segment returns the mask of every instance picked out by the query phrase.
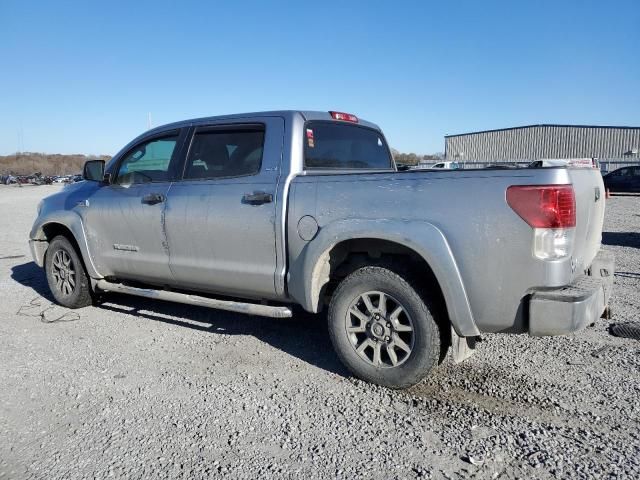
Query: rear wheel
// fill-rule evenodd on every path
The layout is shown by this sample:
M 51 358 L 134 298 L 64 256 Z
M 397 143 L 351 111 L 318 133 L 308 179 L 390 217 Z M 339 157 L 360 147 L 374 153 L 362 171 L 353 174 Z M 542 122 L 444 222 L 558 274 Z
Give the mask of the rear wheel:
M 441 346 L 440 332 L 432 314 L 433 310 L 404 278 L 387 268 L 370 266 L 358 269 L 342 281 L 333 295 L 329 309 L 329 333 L 338 357 L 353 374 L 364 380 L 392 388 L 405 388 L 415 384 L 425 377 L 438 362 Z
M 83 264 L 77 251 L 68 239 L 63 236 L 56 236 L 48 247 L 45 260 L 45 271 L 49 287 L 56 301 L 67 308 L 80 308 L 92 304 L 91 292 L 88 278 L 85 272 Z

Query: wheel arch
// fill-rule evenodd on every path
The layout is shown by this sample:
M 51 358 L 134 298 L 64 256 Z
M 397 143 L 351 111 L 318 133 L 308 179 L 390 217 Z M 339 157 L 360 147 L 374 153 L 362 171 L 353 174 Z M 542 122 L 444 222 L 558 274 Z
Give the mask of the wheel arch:
M 475 324 L 462 279 L 449 245 L 443 233 L 431 223 L 421 221 L 411 222 L 391 220 L 355 220 L 351 219 L 336 222 L 322 228 L 316 237 L 304 247 L 298 258 L 291 264 L 289 280 L 289 294 L 308 311 L 319 312 L 322 308 L 325 293 L 330 292 L 332 279 L 344 273 L 339 270 L 352 255 L 367 253 L 369 258 L 361 262 L 351 262 L 357 265 L 374 264 L 389 257 L 405 257 L 404 271 L 408 269 L 411 276 L 433 281 L 440 292 L 449 321 L 459 335 L 472 336 L 480 334 Z
M 39 248 L 34 248 L 37 257 L 36 261 L 39 265 L 43 266 L 46 254 L 49 244 L 56 236 L 61 235 L 65 236 L 73 245 L 76 249 L 80 257 L 89 276 L 93 278 L 103 278 L 97 271 L 90 255 L 81 219 L 77 214 L 70 212 L 65 212 L 61 217 L 53 218 L 49 218 L 33 228 L 30 238 L 32 243 L 37 244 Z

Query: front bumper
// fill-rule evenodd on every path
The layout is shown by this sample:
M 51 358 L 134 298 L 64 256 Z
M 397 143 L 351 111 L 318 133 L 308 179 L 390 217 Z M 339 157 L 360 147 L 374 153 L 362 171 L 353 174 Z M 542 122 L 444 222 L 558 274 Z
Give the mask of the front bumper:
M 578 277 L 572 284 L 559 288 L 534 290 L 529 299 L 529 335 L 536 336 L 562 335 L 581 330 L 598 319 L 606 309 L 612 290 L 615 261 L 612 253 L 601 250 L 594 260 L 589 270 L 589 274 Z
M 47 241 L 30 239 L 29 241 L 29 245 L 34 262 L 40 267 L 44 267 L 44 259 L 46 251 L 49 245 Z

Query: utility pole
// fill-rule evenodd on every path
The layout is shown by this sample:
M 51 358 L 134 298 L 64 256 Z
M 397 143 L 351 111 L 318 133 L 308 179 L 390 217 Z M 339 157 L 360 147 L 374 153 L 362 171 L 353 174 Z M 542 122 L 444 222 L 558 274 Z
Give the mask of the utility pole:
M 21 146 L 22 142 L 21 137 L 22 133 L 21 132 L 22 128 L 21 127 L 19 131 L 18 129 L 18 138 L 16 156 L 16 164 L 19 165 L 21 149 Z

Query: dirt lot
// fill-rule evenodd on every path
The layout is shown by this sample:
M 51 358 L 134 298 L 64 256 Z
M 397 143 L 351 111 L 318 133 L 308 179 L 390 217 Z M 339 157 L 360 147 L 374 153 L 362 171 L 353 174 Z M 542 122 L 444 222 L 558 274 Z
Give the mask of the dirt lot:
M 60 187 L 0 187 L 0 478 L 102 478 L 111 476 L 134 478 L 189 478 L 226 475 L 233 478 L 516 478 L 640 478 L 640 342 L 611 336 L 607 327 L 615 321 L 640 321 L 640 197 L 615 197 L 609 201 L 603 242 L 617 257 L 612 321 L 603 320 L 577 335 L 556 338 L 486 335 L 475 356 L 459 366 L 446 361 L 422 384 L 406 392 L 392 391 L 351 379 L 334 356 L 322 318 L 303 314 L 284 320 L 251 317 L 124 296 L 109 297 L 108 303 L 72 312 L 52 305 L 42 271 L 32 263 L 26 241 L 39 199 Z

